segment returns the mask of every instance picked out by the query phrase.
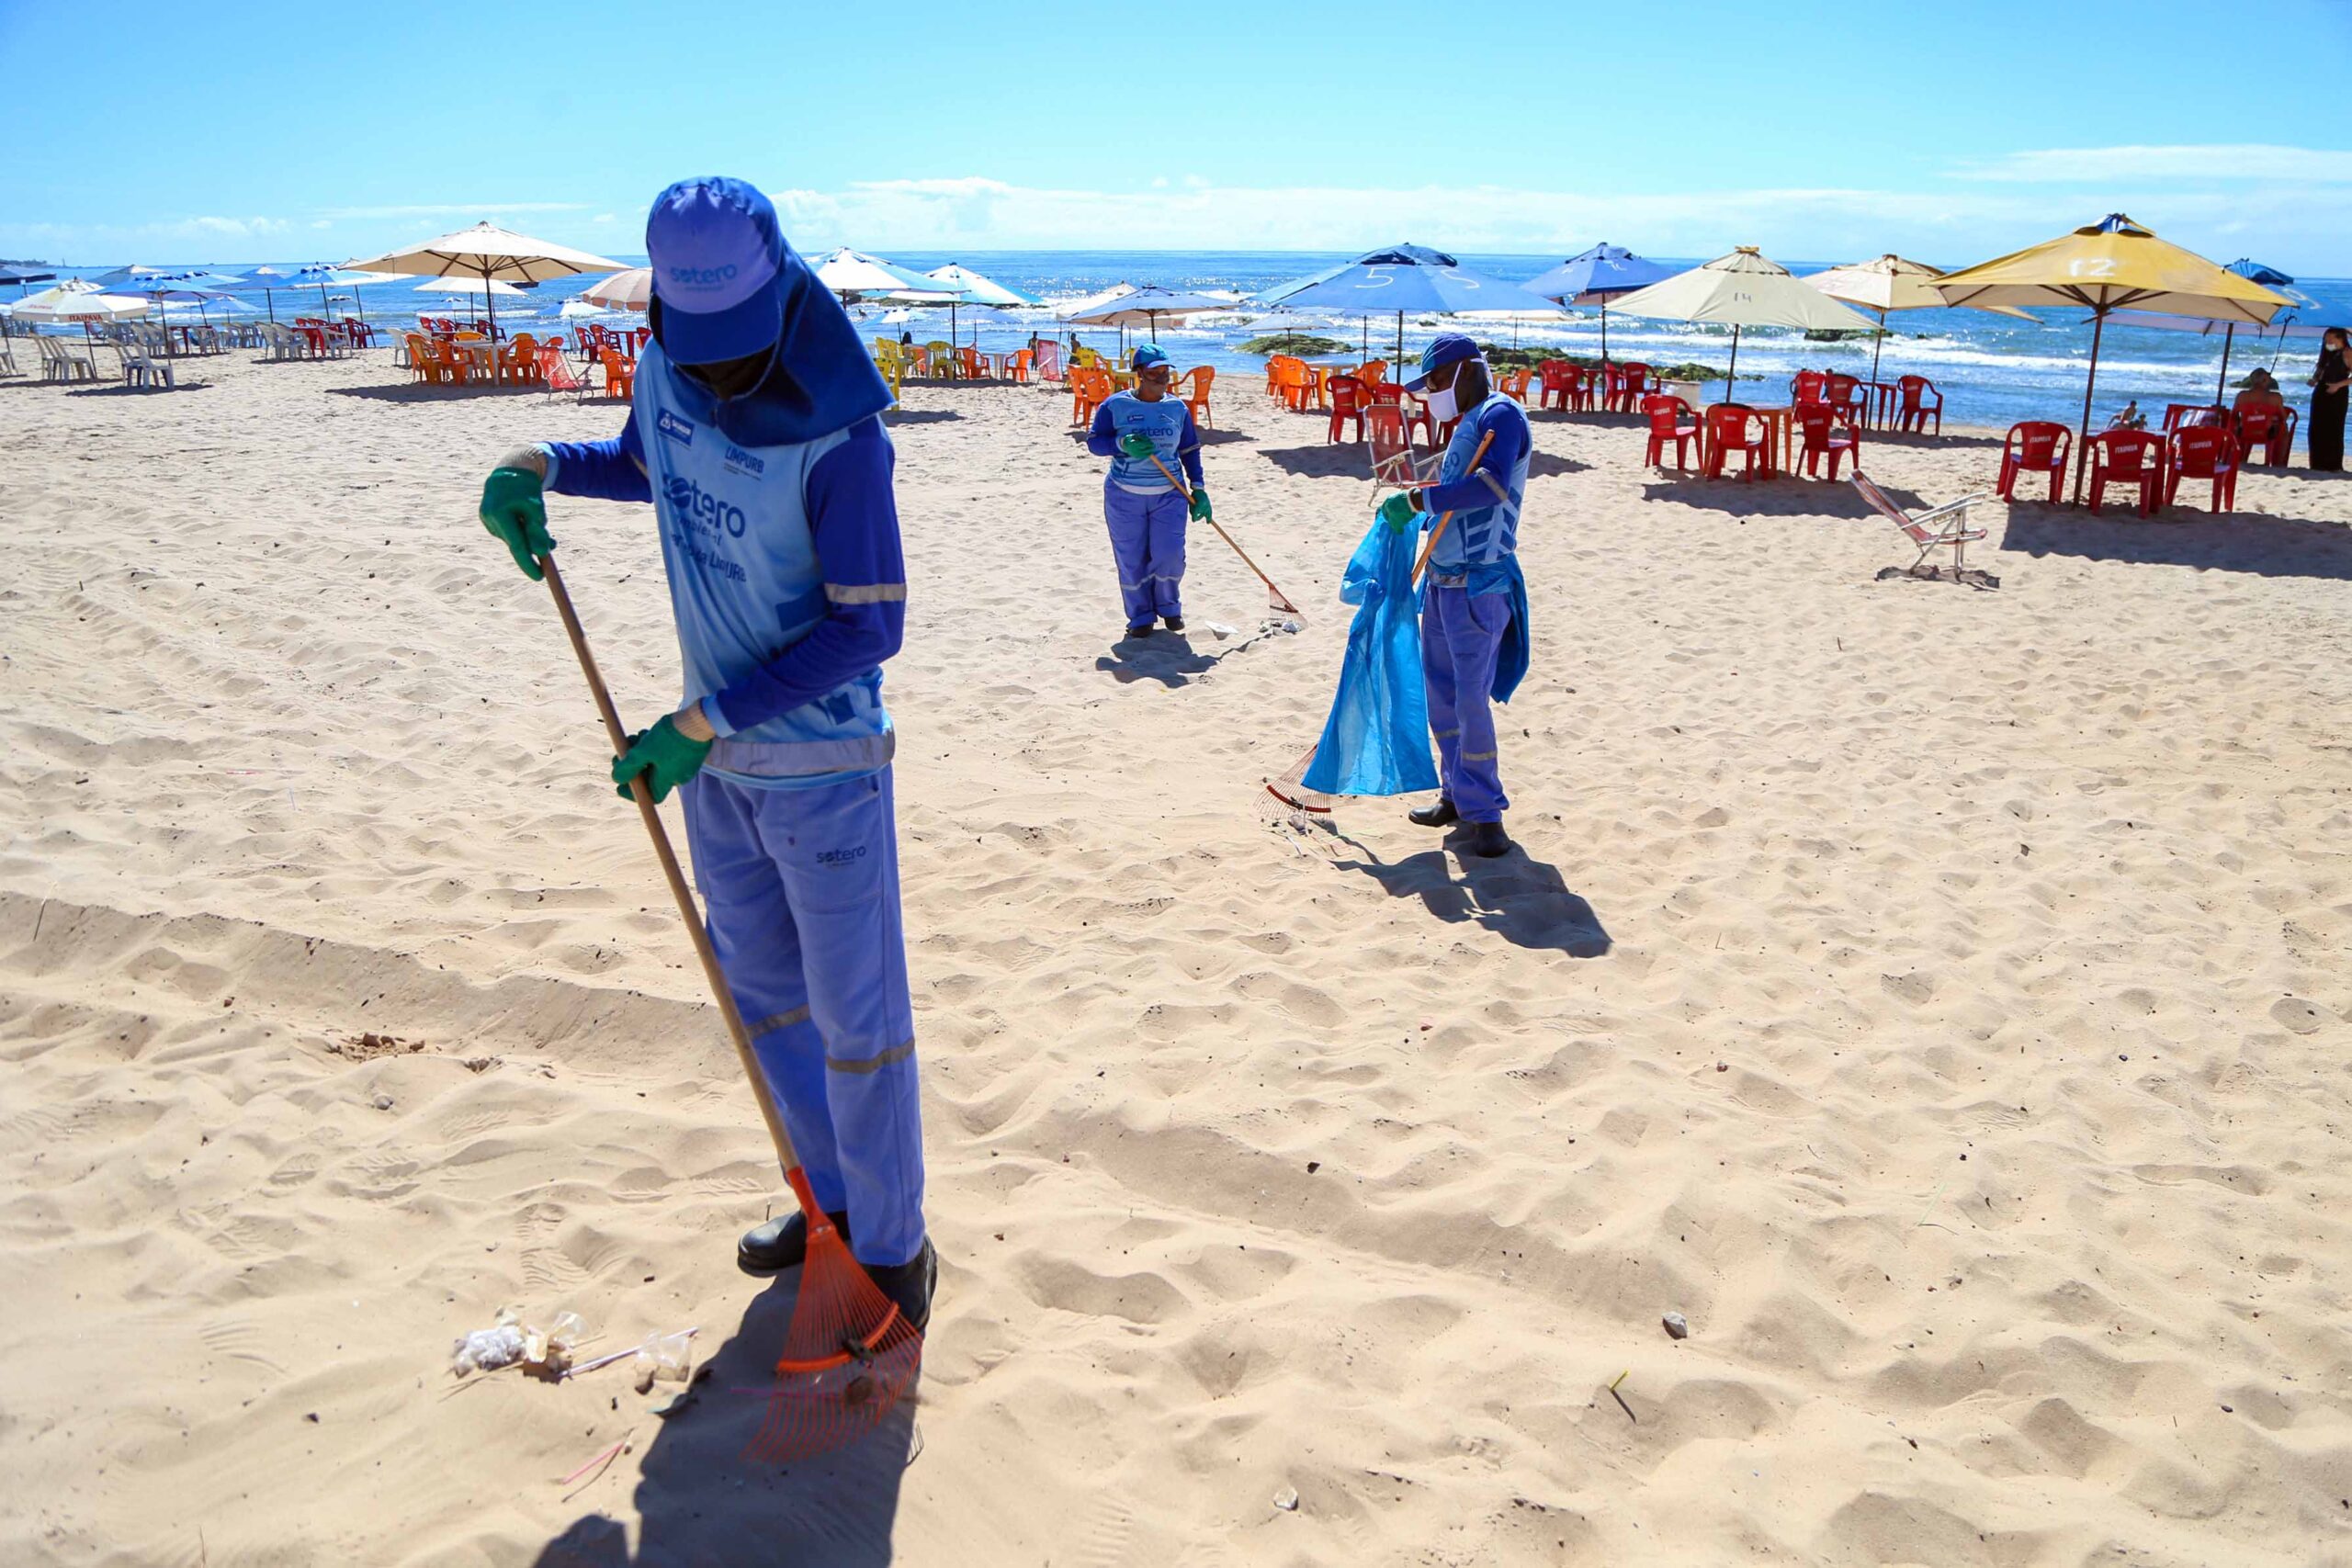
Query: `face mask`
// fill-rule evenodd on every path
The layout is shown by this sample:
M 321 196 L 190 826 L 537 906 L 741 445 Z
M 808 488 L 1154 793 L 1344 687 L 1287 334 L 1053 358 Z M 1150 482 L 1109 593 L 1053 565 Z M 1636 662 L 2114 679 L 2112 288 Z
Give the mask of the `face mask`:
M 1429 390 L 1425 400 L 1432 418 L 1441 424 L 1453 421 L 1458 413 L 1455 389 L 1450 385 L 1444 389 Z

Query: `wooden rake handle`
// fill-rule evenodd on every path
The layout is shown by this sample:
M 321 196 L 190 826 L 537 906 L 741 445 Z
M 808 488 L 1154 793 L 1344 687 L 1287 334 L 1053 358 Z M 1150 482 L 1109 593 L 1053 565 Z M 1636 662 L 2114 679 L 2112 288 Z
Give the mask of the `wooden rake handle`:
M 800 1161 L 767 1087 L 750 1038 L 642 772 L 632 776 L 629 788 L 743 1070 L 748 1078 L 783 1167 L 788 1174 L 797 1170 Z M 630 742 L 592 652 L 559 570 L 550 555 L 539 554 L 538 562 L 616 756 L 626 756 Z
M 1412 580 L 1415 586 L 1419 586 L 1429 566 L 1435 548 L 1444 534 L 1453 513 L 1453 509 L 1449 509 L 1441 515 L 1414 568 Z M 1494 432 L 1489 430 L 1483 435 L 1468 467 L 1468 472 L 1476 472 L 1493 438 Z
M 1204 519 L 1282 604 L 1283 609 L 1288 614 L 1300 615 L 1294 602 L 1276 586 L 1222 526 L 1211 516 Z M 1191 488 L 1182 483 L 1155 453 L 1152 458 L 1154 465 L 1178 493 L 1189 498 L 1192 492 Z

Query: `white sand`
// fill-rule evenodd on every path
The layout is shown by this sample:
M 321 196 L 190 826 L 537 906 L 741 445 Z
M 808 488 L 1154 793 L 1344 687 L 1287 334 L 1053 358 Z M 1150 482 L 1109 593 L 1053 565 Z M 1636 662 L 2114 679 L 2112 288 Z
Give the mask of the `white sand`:
M 1994 592 L 1871 577 L 1909 553 L 1840 486 L 1661 479 L 1625 422 L 1542 415 L 1523 536 L 1538 660 L 1502 730 L 1522 857 L 1465 865 L 1385 801 L 1343 805 L 1337 836 L 1292 830 L 1259 789 L 1318 728 L 1346 629 L 1332 592 L 1370 498 L 1355 456 L 1228 378 L 1208 468 L 1220 515 L 1314 617 L 1307 633 L 1224 654 L 1207 622 L 1254 627 L 1263 598 L 1211 535 L 1194 532 L 1191 637 L 1124 660 L 1094 461 L 1062 433 L 1068 399 L 1038 389 L 914 389 L 896 433 L 913 600 L 889 685 L 942 1290 L 919 1404 L 849 1456 L 781 1475 L 735 1462 L 778 1299 L 733 1269 L 732 1237 L 776 1199 L 774 1165 L 632 816 L 602 782 L 604 744 L 548 604 L 472 519 L 482 469 L 520 439 L 609 434 L 614 407 L 405 392 L 383 354 L 333 367 L 207 362 L 177 397 L 0 386 L 0 1560 L 11 1563 L 1082 1564 L 1568 1563 L 2298 1564 L 2352 1561 L 2351 1179 L 2352 485 L 2257 474 L 2232 519 L 2154 525 L 1992 508 Z M 505 1374 L 450 1394 L 446 1345 L 505 1305 L 581 1311 L 608 1349 L 692 1323 L 724 1354 L 720 1388 L 666 1427 L 616 1370 L 553 1388 Z M 675 699 L 674 651 L 649 513 L 559 500 L 553 529 L 623 710 L 642 723 Z M 1868 446 L 1883 483 L 1934 501 L 1990 485 L 1989 446 L 1952 437 Z M 576 1496 L 553 1483 L 627 1432 L 636 1450 Z M 334 1054 L 368 1031 L 423 1044 L 369 1060 Z

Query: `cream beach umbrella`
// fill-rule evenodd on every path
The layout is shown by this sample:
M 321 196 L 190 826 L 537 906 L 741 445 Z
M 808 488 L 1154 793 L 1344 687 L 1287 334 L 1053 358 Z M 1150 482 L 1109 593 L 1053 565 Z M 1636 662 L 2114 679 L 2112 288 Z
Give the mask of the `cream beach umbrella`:
M 627 269 L 600 279 L 579 296 L 579 299 L 605 310 L 647 311 L 652 291 L 652 270 L 650 266 Z
M 107 294 L 98 284 L 71 278 L 15 302 L 11 313 L 13 320 L 46 324 L 101 321 L 142 315 L 150 309 L 147 300 Z
M 376 256 L 346 262 L 345 269 L 442 277 L 475 277 L 486 283 L 534 284 L 589 274 L 613 273 L 628 270 L 623 263 L 484 223 Z M 494 294 L 490 296 L 491 324 L 494 331 Z
M 964 290 L 960 299 L 951 299 L 951 337 L 955 336 L 957 305 L 966 304 L 999 310 L 1037 306 L 1039 302 L 959 265 L 951 263 L 925 273 L 925 277 L 942 286 L 958 288 Z
M 917 304 L 943 304 L 962 300 L 966 291 L 958 286 L 933 279 L 865 253 L 842 246 L 818 261 L 812 269 L 819 282 L 846 303 L 900 302 Z
M 1620 314 L 1646 319 L 1729 324 L 1734 330 L 1731 361 L 1726 378 L 1726 399 L 1732 399 L 1740 332 L 1747 326 L 1772 326 L 1815 330 L 1870 331 L 1872 321 L 1803 282 L 1752 246 L 1743 246 L 1709 263 L 1615 299 L 1611 308 Z
M 2082 307 L 2093 312 L 2094 334 L 2076 446 L 2075 497 L 2079 499 L 2087 465 L 2088 427 L 2104 324 L 2110 311 L 2126 308 L 2165 315 L 2264 326 L 2292 302 L 2269 288 L 2161 239 L 2120 212 L 2041 243 L 1948 275 L 1932 284 L 1948 306 Z
M 1876 382 L 1887 314 L 1923 308 L 1949 308 L 1930 283 L 1946 276 L 1941 269 L 1889 253 L 1869 262 L 1847 265 L 1805 276 L 1802 281 L 1830 298 L 1875 313 L 1881 329 L 1874 339 L 1871 381 Z M 2035 320 L 2027 312 L 2007 306 L 1968 306 L 2010 316 L 2031 322 Z

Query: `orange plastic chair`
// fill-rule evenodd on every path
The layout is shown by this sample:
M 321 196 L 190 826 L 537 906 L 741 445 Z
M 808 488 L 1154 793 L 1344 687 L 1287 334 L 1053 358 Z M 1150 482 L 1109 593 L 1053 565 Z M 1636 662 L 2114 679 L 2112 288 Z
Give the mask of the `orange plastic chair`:
M 1282 400 L 1280 366 L 1287 356 L 1273 355 L 1267 357 L 1265 392 L 1270 400 L 1278 402 Z
M 2211 511 L 2234 510 L 2234 488 L 2239 468 L 2235 435 L 2225 425 L 2187 425 L 2172 434 L 2165 489 L 2165 504 L 2173 505 L 2183 479 L 2211 481 Z
M 1194 367 L 1191 374 L 1192 388 L 1183 400 L 1198 425 L 1213 426 L 1210 405 L 1211 390 L 1216 374 L 1214 367 L 1203 366 Z
M 1112 396 L 1116 387 L 1108 373 L 1098 368 L 1073 366 L 1069 378 L 1073 395 L 1072 425 L 1085 425 L 1090 423 L 1096 409 Z
M 601 350 L 600 358 L 605 372 L 605 395 L 609 398 L 628 398 L 633 395 L 634 366 L 613 348 Z
M 1674 443 L 1676 454 L 1675 466 L 1679 473 L 1685 470 L 1687 444 L 1702 436 L 1702 427 L 1681 398 L 1663 394 L 1645 397 L 1642 409 L 1650 423 L 1645 463 L 1652 468 L 1663 467 L 1663 448 L 1668 441 Z
M 2143 517 L 2152 517 L 2157 509 L 2164 482 L 2166 443 L 2164 437 L 2150 431 L 2123 429 L 2102 432 L 2086 442 L 2089 463 L 2089 512 L 2099 515 L 2105 490 L 2110 484 L 2138 488 L 2140 513 Z
M 2013 424 L 2006 438 L 1996 482 L 1996 492 L 2003 501 L 2013 501 L 2016 482 L 2025 473 L 2049 473 L 2049 502 L 2059 503 L 2074 434 L 2066 426 L 2050 422 L 2032 421 Z
M 537 378 L 537 343 L 533 333 L 518 333 L 500 351 L 497 361 L 498 380 L 526 384 Z
M 1006 358 L 1006 374 L 1008 378 L 1017 384 L 1028 384 L 1031 379 L 1031 368 L 1034 356 L 1032 351 L 1024 349 L 1009 354 Z
M 1704 475 L 1711 479 L 1721 476 L 1730 452 L 1737 451 L 1746 454 L 1743 482 L 1753 481 L 1760 469 L 1766 477 L 1771 476 L 1771 434 L 1747 404 L 1722 403 L 1710 406 L 1705 414 Z
M 1364 363 L 1355 374 L 1368 386 L 1378 386 L 1385 383 L 1389 367 L 1388 361 L 1375 359 Z
M 404 333 L 404 343 L 408 353 L 413 378 L 416 382 L 433 384 L 441 381 L 441 372 L 437 357 L 428 345 L 429 342 L 421 333 Z
M 1793 416 L 1799 427 L 1802 444 L 1800 455 L 1808 476 L 1819 478 L 1819 464 L 1826 455 L 1828 464 L 1828 479 L 1837 481 L 1840 459 L 1850 454 L 1859 468 L 1860 427 L 1840 414 L 1832 404 L 1799 404 Z
M 1304 362 L 1288 358 L 1281 367 L 1278 387 L 1280 398 L 1285 407 L 1293 412 L 1307 412 L 1312 396 L 1310 378 Z
M 961 378 L 968 380 L 978 380 L 983 378 L 980 355 L 976 349 L 968 346 L 962 346 L 953 350 L 958 365 Z
M 470 385 L 474 379 L 475 362 L 470 353 L 460 348 L 453 341 L 435 339 L 433 345 L 445 379 L 452 384 Z
M 1532 374 L 1529 368 L 1521 367 L 1504 371 L 1496 382 L 1496 388 L 1501 393 L 1524 406 L 1527 400 L 1528 387 Z

